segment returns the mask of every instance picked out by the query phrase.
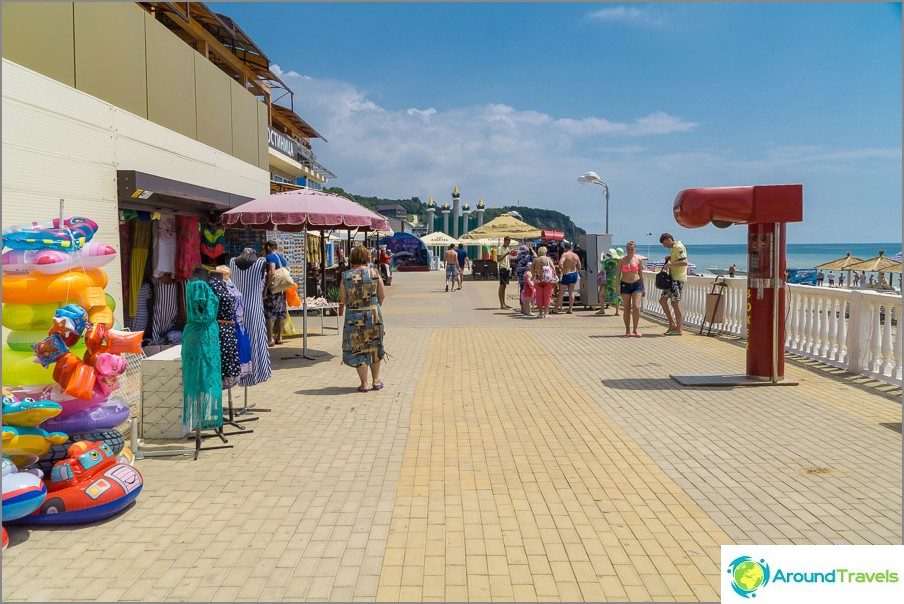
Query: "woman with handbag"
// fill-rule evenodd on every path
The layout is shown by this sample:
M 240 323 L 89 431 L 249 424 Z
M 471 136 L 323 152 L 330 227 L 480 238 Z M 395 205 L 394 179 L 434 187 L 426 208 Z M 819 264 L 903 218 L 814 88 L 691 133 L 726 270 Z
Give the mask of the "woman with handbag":
M 559 280 L 554 262 L 547 256 L 547 247 L 542 246 L 537 250 L 538 256 L 532 263 L 530 270 L 536 280 L 536 304 L 538 311 L 538 318 L 547 318 L 549 313 L 549 309 L 551 302 L 552 292 Z
M 287 309 L 286 296 L 285 292 L 294 282 L 288 272 L 287 261 L 281 254 L 277 253 L 278 246 L 276 242 L 272 240 L 266 242 L 264 246 L 266 270 L 264 293 L 264 313 L 267 325 L 268 345 L 273 346 L 282 343 L 282 335 Z M 285 282 L 288 275 L 288 284 Z

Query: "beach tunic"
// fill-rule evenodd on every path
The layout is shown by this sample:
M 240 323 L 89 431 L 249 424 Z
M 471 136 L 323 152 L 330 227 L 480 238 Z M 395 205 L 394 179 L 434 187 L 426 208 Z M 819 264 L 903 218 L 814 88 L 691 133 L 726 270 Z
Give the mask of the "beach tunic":
M 605 295 L 604 299 L 605 303 L 612 305 L 621 304 L 621 299 L 617 292 L 618 282 L 618 260 L 611 258 L 607 258 L 603 261 L 602 265 L 607 274 L 607 281 L 604 289 Z
M 237 341 L 239 364 L 239 377 L 240 379 L 250 375 L 252 371 L 252 355 L 250 339 L 245 323 L 244 316 L 244 303 L 242 295 L 229 278 L 223 279 L 228 290 L 235 300 L 235 310 L 234 321 Z
M 183 335 L 181 354 L 183 377 L 183 428 L 189 430 L 199 427 L 203 429 L 214 429 L 222 426 L 222 394 L 220 342 L 216 319 L 219 307 L 219 300 L 209 285 L 203 281 L 189 281 L 186 286 L 185 302 L 187 321 Z
M 268 344 L 267 328 L 264 316 L 263 300 L 265 258 L 259 258 L 246 269 L 239 269 L 234 258 L 230 262 L 231 279 L 242 296 L 244 304 L 243 308 L 244 322 L 248 332 L 250 341 L 252 370 L 250 375 L 240 378 L 239 384 L 243 386 L 252 386 L 268 380 L 271 376 L 271 362 Z
M 354 368 L 363 364 L 369 365 L 384 358 L 385 352 L 383 346 L 384 327 L 381 308 L 377 300 L 379 275 L 373 268 L 347 270 L 341 275 L 347 294 L 347 299 L 342 343 L 343 363 Z

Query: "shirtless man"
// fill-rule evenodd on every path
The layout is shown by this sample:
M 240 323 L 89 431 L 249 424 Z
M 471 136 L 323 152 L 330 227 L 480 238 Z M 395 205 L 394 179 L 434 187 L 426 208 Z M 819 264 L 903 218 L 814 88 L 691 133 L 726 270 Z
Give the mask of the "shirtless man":
M 454 244 L 450 244 L 444 256 L 446 275 L 446 284 L 445 291 L 448 292 L 451 282 L 453 290 L 458 276 L 458 254 L 456 253 Z
M 569 294 L 569 307 L 566 314 L 572 314 L 575 286 L 578 280 L 579 271 L 582 267 L 578 255 L 572 251 L 572 244 L 566 242 L 563 246 L 565 251 L 560 258 L 559 263 L 561 267 L 562 273 L 556 305 L 551 314 L 557 314 L 562 307 L 566 286 Z

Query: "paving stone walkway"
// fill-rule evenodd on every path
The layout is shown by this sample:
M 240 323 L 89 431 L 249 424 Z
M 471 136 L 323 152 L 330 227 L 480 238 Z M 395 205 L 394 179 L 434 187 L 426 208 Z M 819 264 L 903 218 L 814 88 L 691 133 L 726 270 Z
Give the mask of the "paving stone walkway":
M 292 357 L 302 346 L 298 337 L 273 350 L 274 378 L 250 390 L 252 402 L 273 410 L 246 426 L 255 432 L 229 437 L 233 449 L 203 451 L 197 462 L 188 457 L 148 458 L 136 462 L 146 484 L 136 504 L 118 516 L 90 526 L 10 529 L 12 546 L 3 554 L 3 599 L 11 601 L 131 600 L 152 601 L 554 601 L 717 601 L 720 545 L 736 543 L 901 543 L 901 393 L 813 364 L 789 361 L 786 374 L 800 386 L 776 388 L 684 388 L 668 376 L 744 373 L 744 348 L 732 339 L 697 336 L 663 337 L 661 324 L 642 318 L 643 339 L 624 339 L 621 319 L 583 311 L 536 320 L 498 309 L 497 284 L 467 279 L 463 290 L 446 293 L 439 273 L 397 273 L 387 292 L 385 389 L 360 394 L 353 369 L 340 365 L 340 340 L 333 329 L 308 338 L 314 362 Z

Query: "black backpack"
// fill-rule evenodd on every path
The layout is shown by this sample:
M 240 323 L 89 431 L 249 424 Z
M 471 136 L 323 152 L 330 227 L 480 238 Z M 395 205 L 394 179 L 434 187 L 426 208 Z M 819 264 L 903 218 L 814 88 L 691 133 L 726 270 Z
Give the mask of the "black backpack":
M 663 290 L 667 290 L 671 289 L 673 279 L 670 275 L 668 269 L 664 268 L 656 274 L 655 281 L 655 285 L 658 289 Z

